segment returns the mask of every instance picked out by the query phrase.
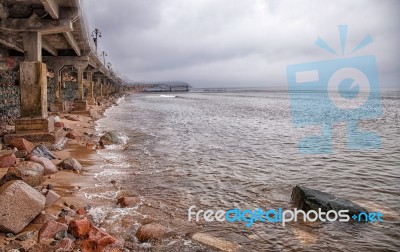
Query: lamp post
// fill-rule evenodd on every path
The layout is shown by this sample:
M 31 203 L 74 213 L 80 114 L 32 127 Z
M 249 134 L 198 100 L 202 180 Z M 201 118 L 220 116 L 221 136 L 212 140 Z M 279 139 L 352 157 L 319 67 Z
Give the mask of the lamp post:
M 112 65 L 109 61 L 107 64 L 108 69 L 111 71 L 111 67 Z
M 108 56 L 107 53 L 108 52 L 102 51 L 101 55 L 103 58 L 103 64 L 106 65 L 105 61 L 105 57 Z
M 97 48 L 98 42 L 98 38 L 101 38 L 102 36 L 102 35 L 99 29 L 97 28 L 95 28 L 95 29 L 92 33 L 91 35 L 93 38 L 96 49 L 96 55 L 97 53 Z

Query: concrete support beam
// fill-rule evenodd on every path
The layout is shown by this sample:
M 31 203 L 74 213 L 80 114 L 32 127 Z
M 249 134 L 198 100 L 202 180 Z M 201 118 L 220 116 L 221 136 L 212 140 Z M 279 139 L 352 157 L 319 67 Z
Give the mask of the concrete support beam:
M 3 20 L 0 24 L 0 30 L 10 32 L 24 32 L 29 31 L 36 32 L 40 32 L 43 34 L 51 34 L 58 33 L 69 32 L 73 31 L 72 23 L 70 19 L 55 20 L 43 19 L 38 19 L 36 15 L 32 15 L 32 17 L 28 19 L 24 19 L 10 18 Z
M 49 43 L 45 40 L 42 39 L 42 48 L 44 49 L 48 52 L 54 56 L 57 56 L 57 49 L 54 47 Z
M 71 46 L 75 52 L 78 56 L 81 56 L 81 53 L 80 48 L 78 43 L 71 32 L 65 32 L 64 35 L 68 42 Z
M 23 48 L 22 46 L 18 44 L 16 40 L 10 37 L 0 33 L 0 44 L 6 45 L 5 46 L 20 52 L 24 52 Z
M 40 33 L 38 32 L 25 32 L 23 35 L 23 44 L 25 56 L 25 60 L 29 62 L 35 62 L 42 61 L 42 37 Z
M 45 9 L 50 15 L 53 19 L 59 19 L 59 7 L 57 3 L 53 0 L 41 0 L 42 4 L 44 5 Z
M 47 118 L 47 69 L 45 64 L 41 62 L 22 62 L 20 65 L 20 85 L 21 117 L 32 117 Z

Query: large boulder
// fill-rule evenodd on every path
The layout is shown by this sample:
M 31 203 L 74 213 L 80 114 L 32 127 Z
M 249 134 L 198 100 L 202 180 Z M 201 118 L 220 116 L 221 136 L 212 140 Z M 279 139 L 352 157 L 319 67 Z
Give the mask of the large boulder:
M 92 226 L 89 220 L 85 218 L 83 219 L 75 219 L 70 222 L 69 225 L 68 229 L 71 234 L 77 238 L 81 238 L 87 235 L 89 232 Z
M 165 227 L 160 224 L 156 223 L 151 223 L 143 225 L 139 228 L 136 234 L 136 236 L 140 242 L 154 241 L 162 239 L 167 234 L 169 230 Z
M 10 143 L 11 146 L 17 148 L 19 150 L 24 150 L 30 152 L 34 149 L 35 145 L 31 142 L 26 140 L 27 139 L 21 138 L 14 138 Z
M 324 212 L 331 210 L 339 211 L 340 210 L 349 210 L 348 215 L 351 216 L 355 214 L 357 215 L 362 212 L 368 212 L 366 209 L 346 199 L 338 198 L 331 194 L 317 190 L 301 186 L 295 186 L 292 191 L 292 196 L 291 194 L 292 202 L 295 207 L 301 209 L 305 211 L 313 210 L 318 211 L 319 207 Z
M 16 164 L 17 160 L 16 156 L 13 154 L 5 154 L 7 155 L 0 156 L 0 168 L 3 168 L 12 166 Z
M 14 180 L 6 183 L 0 187 L 0 232 L 10 232 L 16 234 L 22 231 L 36 216 L 42 212 L 45 206 L 45 197 L 39 192 L 21 180 Z
M 82 165 L 75 159 L 70 157 L 62 161 L 59 165 L 62 168 L 68 170 L 72 170 L 79 173 L 82 169 L 83 168 Z
M 44 171 L 44 167 L 41 165 L 37 163 L 28 161 L 23 161 L 19 163 L 18 164 L 18 165 L 14 167 L 10 167 L 6 175 L 4 176 L 16 177 L 22 180 L 29 185 L 33 187 L 40 185 L 43 181 Z
M 27 160 L 37 163 L 41 164 L 44 168 L 44 173 L 45 175 L 49 175 L 57 173 L 58 171 L 57 167 L 51 162 L 48 158 L 35 156 L 33 155 L 29 155 L 27 158 Z
M 58 159 L 52 152 L 47 149 L 44 145 L 40 144 L 34 148 L 30 154 L 33 155 L 41 157 L 43 157 L 47 158 L 51 160 L 52 159 Z
M 101 146 L 117 144 L 122 144 L 123 142 L 123 140 L 121 136 L 118 132 L 114 131 L 109 131 L 100 138 L 100 142 L 99 142 Z

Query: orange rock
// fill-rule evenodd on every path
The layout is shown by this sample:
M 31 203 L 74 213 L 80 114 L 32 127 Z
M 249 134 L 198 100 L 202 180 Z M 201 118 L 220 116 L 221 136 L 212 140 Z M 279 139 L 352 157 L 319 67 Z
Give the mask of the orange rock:
M 75 212 L 79 215 L 84 215 L 88 212 L 82 208 L 80 208 Z
M 85 218 L 80 220 L 78 219 L 72 220 L 69 224 L 69 232 L 73 235 L 78 238 L 81 238 L 87 235 L 91 229 L 91 225 L 92 226 L 89 220 Z
M 55 122 L 54 125 L 54 127 L 59 128 L 60 128 L 64 127 L 64 123 L 60 122 Z
M 29 152 L 30 152 L 34 149 L 35 145 L 31 142 L 28 141 L 23 138 L 14 138 L 10 143 L 11 146 L 17 148 L 19 150 L 25 150 Z
M 13 154 L 5 154 L 7 155 L 0 156 L 0 168 L 3 168 L 12 166 L 16 164 L 17 160 L 15 155 Z
M 111 244 L 115 243 L 116 239 L 98 228 L 94 226 L 93 225 L 90 231 L 86 240 L 84 240 L 81 246 L 82 252 L 102 252 L 105 247 Z
M 139 198 L 135 197 L 122 197 L 118 199 L 117 204 L 120 204 L 121 207 L 131 207 L 137 205 L 139 202 L 140 201 Z

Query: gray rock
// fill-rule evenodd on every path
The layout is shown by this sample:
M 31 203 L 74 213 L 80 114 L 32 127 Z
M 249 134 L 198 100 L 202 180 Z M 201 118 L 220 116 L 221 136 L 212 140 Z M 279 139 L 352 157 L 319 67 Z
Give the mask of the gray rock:
M 122 144 L 123 142 L 121 135 L 118 132 L 114 131 L 109 131 L 100 138 L 100 142 L 99 142 L 101 146 L 116 144 Z
M 17 158 L 24 158 L 28 155 L 28 151 L 24 150 L 19 150 L 14 153 L 14 154 L 16 157 Z
M 291 194 L 292 201 L 295 207 L 301 209 L 305 211 L 313 210 L 318 211 L 318 208 L 325 212 L 332 210 L 338 211 L 341 210 L 349 210 L 349 216 L 352 216 L 354 214 L 358 214 L 361 212 L 368 212 L 366 209 L 346 199 L 338 198 L 331 194 L 317 190 L 308 188 L 301 186 L 295 186 L 292 191 L 292 196 Z
M 16 234 L 21 232 L 36 216 L 42 212 L 45 206 L 45 197 L 36 190 L 21 180 L 14 180 L 6 183 L 0 187 L 0 232 L 10 232 Z
M 44 167 L 44 173 L 45 175 L 49 175 L 57 173 L 58 171 L 57 167 L 51 162 L 48 158 L 35 156 L 33 155 L 29 155 L 27 158 L 27 160 L 40 164 Z
M 59 159 L 51 153 L 44 145 L 40 144 L 39 144 L 32 150 L 31 154 L 37 156 L 41 157 L 45 157 L 51 160 L 52 159 Z
M 40 185 L 43 181 L 44 171 L 44 167 L 41 165 L 37 163 L 28 161 L 23 161 L 17 164 L 17 166 L 9 168 L 7 174 L 4 176 L 15 177 L 16 177 L 22 180 L 29 185 L 33 187 Z
M 76 159 L 72 158 L 68 158 L 64 160 L 59 164 L 59 168 L 60 167 L 64 169 L 71 170 L 75 171 L 79 173 L 82 169 L 83 168 L 82 166 Z
M 45 206 L 47 206 L 45 207 L 53 205 L 57 200 L 61 198 L 57 193 L 52 190 L 49 190 L 46 195 L 46 202 Z

